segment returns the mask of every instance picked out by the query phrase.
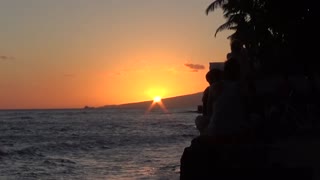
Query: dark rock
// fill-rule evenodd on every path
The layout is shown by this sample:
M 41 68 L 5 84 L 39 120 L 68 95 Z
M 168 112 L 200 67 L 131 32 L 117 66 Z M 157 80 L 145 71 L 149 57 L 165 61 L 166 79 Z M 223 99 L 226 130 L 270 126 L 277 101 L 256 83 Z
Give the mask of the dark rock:
M 268 155 L 269 147 L 262 144 L 246 143 L 248 144 L 234 144 L 217 142 L 209 137 L 205 136 L 200 136 L 192 140 L 191 146 L 185 148 L 181 158 L 180 175 L 180 180 L 217 179 L 246 179 L 246 180 L 250 179 L 254 180 L 261 179 L 312 179 L 312 170 L 309 168 L 298 167 L 292 168 L 288 168 L 280 164 L 275 165 L 268 161 Z

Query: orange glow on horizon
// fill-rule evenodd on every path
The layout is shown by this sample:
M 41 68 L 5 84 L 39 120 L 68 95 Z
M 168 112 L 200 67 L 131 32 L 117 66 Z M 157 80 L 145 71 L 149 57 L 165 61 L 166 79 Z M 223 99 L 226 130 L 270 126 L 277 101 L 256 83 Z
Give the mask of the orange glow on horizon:
M 207 17 L 203 12 L 210 1 L 189 1 L 185 4 L 178 1 L 127 1 L 98 1 L 94 4 L 87 1 L 78 4 L 76 8 L 72 8 L 70 1 L 41 1 L 41 3 L 32 4 L 22 1 L 0 3 L 1 13 L 0 20 L 8 28 L 4 33 L 0 33 L 0 39 L 10 44 L 1 43 L 0 74 L 0 109 L 53 109 L 95 107 L 150 101 L 151 108 L 159 108 L 166 109 L 162 101 L 152 103 L 157 95 L 163 99 L 173 97 L 201 92 L 208 86 L 205 76 L 208 70 L 209 62 L 223 62 L 230 49 L 230 43 L 227 38 L 233 31 L 222 31 L 216 38 L 212 37 L 213 29 L 226 22 L 220 9 L 214 16 Z M 199 65 L 205 69 L 195 69 L 185 64 Z M 23 18 L 16 16 L 22 10 L 18 7 L 24 7 Z M 42 12 L 48 12 L 48 16 L 37 18 Z M 64 7 L 56 11 L 54 7 Z M 31 20 L 26 24 L 25 19 Z M 73 16 L 66 16 L 71 12 Z

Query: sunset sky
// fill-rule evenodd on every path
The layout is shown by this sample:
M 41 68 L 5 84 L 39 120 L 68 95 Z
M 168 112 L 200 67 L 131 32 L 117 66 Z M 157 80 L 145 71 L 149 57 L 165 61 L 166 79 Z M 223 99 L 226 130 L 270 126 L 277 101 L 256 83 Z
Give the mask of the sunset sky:
M 75 108 L 87 106 L 99 106 L 151 100 L 157 95 L 163 98 L 194 93 L 203 91 L 208 84 L 205 79 L 209 63 L 223 61 L 230 49 L 227 37 L 230 32 L 223 32 L 214 37 L 215 29 L 224 22 L 221 11 L 217 11 L 207 16 L 205 12 L 206 7 L 214 0 L 67 0 L 0 0 L 0 109 L 35 108 Z

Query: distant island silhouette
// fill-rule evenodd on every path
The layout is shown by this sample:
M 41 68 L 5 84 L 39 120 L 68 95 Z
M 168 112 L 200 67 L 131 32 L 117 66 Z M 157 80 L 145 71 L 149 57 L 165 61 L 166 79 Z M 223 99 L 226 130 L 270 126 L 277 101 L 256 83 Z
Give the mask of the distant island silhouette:
M 200 92 L 198 93 L 183 95 L 174 97 L 164 98 L 163 97 L 162 102 L 166 107 L 167 109 L 180 108 L 189 108 L 192 110 L 197 110 L 197 106 L 201 104 L 202 92 Z M 142 109 L 146 109 L 152 104 L 153 100 L 149 100 L 151 101 L 146 101 L 129 103 L 117 105 L 106 105 L 98 108 L 131 108 Z

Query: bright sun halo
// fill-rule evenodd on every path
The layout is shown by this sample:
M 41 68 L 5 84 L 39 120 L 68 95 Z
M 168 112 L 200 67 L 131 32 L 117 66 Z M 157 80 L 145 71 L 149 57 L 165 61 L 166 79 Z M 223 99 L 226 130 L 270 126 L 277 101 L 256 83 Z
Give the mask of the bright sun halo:
M 155 98 L 154 96 L 154 102 L 156 103 L 161 102 L 161 97 L 160 96 L 156 96 Z

